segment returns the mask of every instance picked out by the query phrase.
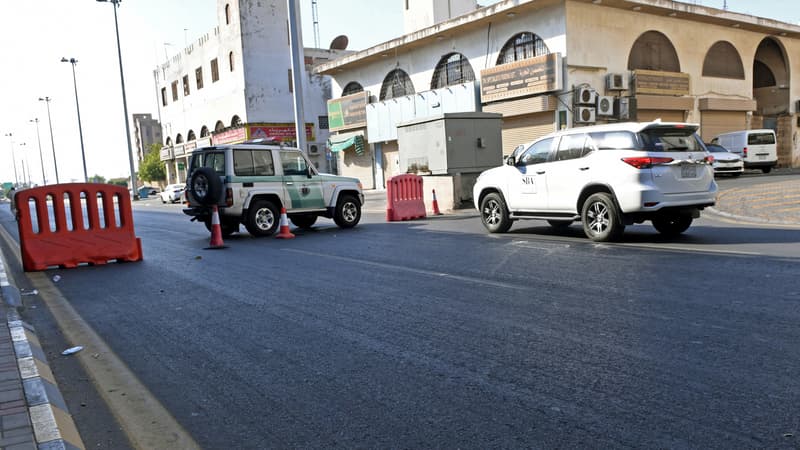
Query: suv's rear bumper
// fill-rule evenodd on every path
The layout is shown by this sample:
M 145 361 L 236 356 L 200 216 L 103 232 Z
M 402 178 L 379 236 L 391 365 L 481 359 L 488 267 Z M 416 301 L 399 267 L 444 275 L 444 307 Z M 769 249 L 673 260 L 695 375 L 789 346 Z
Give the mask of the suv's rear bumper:
M 182 208 L 183 213 L 189 216 L 197 218 L 203 218 L 207 217 L 211 215 L 211 208 L 207 207 L 199 206 L 194 207 Z

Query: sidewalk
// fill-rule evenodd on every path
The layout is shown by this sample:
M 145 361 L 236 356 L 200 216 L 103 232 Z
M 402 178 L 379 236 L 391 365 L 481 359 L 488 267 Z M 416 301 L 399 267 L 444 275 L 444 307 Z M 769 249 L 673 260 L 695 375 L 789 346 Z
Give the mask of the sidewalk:
M 795 180 L 773 182 L 767 182 L 752 186 L 729 189 L 725 190 L 719 194 L 717 204 L 710 211 L 719 215 L 739 221 L 755 223 L 764 223 L 780 225 L 800 225 L 800 173 Z
M 5 268 L 4 257 L 0 251 L 0 383 L 0 448 L 10 450 L 34 449 L 43 450 L 68 449 L 81 449 L 85 448 L 56 383 L 38 339 L 32 327 L 22 321 L 16 308 L 21 304 L 18 291 L 11 284 Z

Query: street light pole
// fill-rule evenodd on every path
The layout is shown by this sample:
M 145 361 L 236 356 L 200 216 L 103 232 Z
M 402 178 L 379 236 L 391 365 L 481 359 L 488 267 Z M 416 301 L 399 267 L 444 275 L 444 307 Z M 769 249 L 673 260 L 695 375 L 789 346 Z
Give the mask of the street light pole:
M 117 15 L 117 9 L 121 0 L 96 0 L 99 2 L 108 2 L 112 3 L 114 11 L 115 28 L 116 34 L 121 84 L 126 133 L 131 179 L 131 187 L 134 200 L 138 200 L 139 196 L 137 186 L 137 180 L 134 165 L 131 137 L 126 98 L 124 77 L 120 43 L 118 22 Z
M 16 160 L 14 152 L 13 134 L 11 133 L 6 133 L 5 136 L 9 137 L 10 147 L 11 145 L 12 161 L 14 169 L 15 183 L 15 187 L 19 184 L 17 171 L 16 164 Z
M 61 62 L 66 62 L 71 63 L 72 67 L 73 78 L 76 104 L 78 121 L 80 141 L 81 147 L 83 166 L 84 178 L 85 182 L 88 183 L 88 177 L 86 165 L 86 161 L 84 145 L 81 122 L 77 88 L 75 70 L 75 66 L 78 60 L 74 58 L 67 59 L 66 57 L 62 57 Z
M 56 184 L 60 184 L 58 172 L 58 167 L 56 159 L 56 154 L 54 146 L 54 139 L 53 135 L 52 122 L 50 112 L 49 103 L 52 99 L 49 97 L 40 97 L 38 101 L 45 101 L 47 107 L 49 128 L 50 132 L 52 153 L 53 153 L 53 159 L 55 172 Z
M 33 118 L 29 122 L 35 123 L 37 136 L 37 140 L 39 151 L 40 157 L 40 161 L 42 173 L 42 184 L 46 186 L 46 178 L 43 159 L 40 136 L 39 125 L 39 118 Z

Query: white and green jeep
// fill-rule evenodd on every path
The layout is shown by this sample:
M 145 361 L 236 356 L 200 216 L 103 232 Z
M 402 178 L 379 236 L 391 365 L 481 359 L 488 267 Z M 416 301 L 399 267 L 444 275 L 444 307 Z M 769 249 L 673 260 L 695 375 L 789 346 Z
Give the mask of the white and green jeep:
M 238 231 L 241 223 L 254 236 L 268 236 L 273 234 L 279 226 L 281 208 L 285 208 L 288 217 L 295 226 L 306 229 L 313 226 L 319 216 L 332 218 L 340 228 L 351 228 L 358 224 L 364 199 L 361 182 L 357 179 L 320 173 L 299 149 L 275 145 L 256 143 L 213 146 L 199 149 L 192 154 L 189 165 L 189 175 L 185 194 L 188 207 L 182 210 L 195 221 L 202 221 L 210 231 L 213 206 L 218 205 L 222 234 L 226 236 Z

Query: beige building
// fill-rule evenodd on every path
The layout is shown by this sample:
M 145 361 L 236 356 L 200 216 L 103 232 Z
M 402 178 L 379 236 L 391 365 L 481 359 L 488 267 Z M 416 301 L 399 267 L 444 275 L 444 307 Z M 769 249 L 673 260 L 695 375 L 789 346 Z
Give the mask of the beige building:
M 394 174 L 397 144 L 384 134 L 378 141 L 370 138 L 371 121 L 395 124 L 440 113 L 431 101 L 421 102 L 432 91 L 474 85 L 475 102 L 460 102 L 446 112 L 494 111 L 503 115 L 503 151 L 507 154 L 520 144 L 561 128 L 628 120 L 645 121 L 657 119 L 700 123 L 702 139 L 709 141 L 718 133 L 751 128 L 773 128 L 778 134 L 779 166 L 800 166 L 800 138 L 798 134 L 800 85 L 800 54 L 800 26 L 704 6 L 666 0 L 506 0 L 481 9 L 466 0 L 455 1 L 457 16 L 431 12 L 432 0 L 406 0 L 407 15 L 423 10 L 425 20 L 410 21 L 413 25 L 406 35 L 316 67 L 315 73 L 333 76 L 333 99 L 329 103 L 332 146 L 358 135 L 366 145 L 357 155 L 353 147 L 338 152 L 341 172 L 363 178 L 373 175 L 364 185 L 381 188 L 383 180 Z M 369 115 L 373 109 L 392 113 Z

